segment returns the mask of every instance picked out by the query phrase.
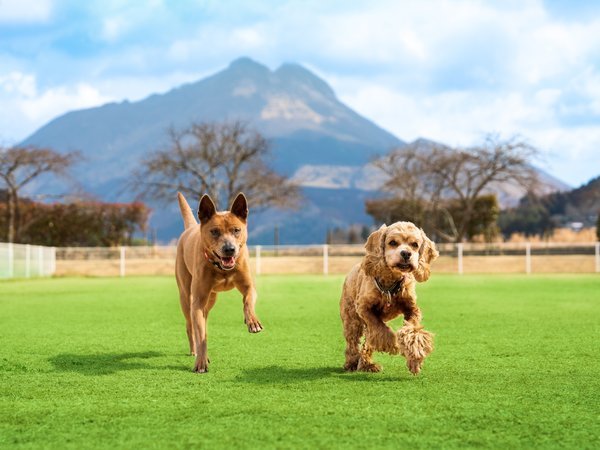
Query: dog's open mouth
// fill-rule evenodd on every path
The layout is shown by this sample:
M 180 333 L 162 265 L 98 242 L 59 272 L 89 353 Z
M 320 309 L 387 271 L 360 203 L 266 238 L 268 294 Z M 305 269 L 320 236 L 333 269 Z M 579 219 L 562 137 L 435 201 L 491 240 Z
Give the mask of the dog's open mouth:
M 396 266 L 396 268 L 401 270 L 402 271 L 412 271 L 413 269 L 413 268 L 412 264 L 408 263 L 398 263 Z
M 234 268 L 236 263 L 236 259 L 234 256 L 226 257 L 215 254 L 219 259 L 220 264 L 223 269 L 229 270 Z

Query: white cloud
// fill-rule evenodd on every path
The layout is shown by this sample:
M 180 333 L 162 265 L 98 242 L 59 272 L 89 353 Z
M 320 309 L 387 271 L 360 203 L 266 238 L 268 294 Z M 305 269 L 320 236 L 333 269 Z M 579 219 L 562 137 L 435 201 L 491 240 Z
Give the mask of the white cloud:
M 43 90 L 39 89 L 34 75 L 15 72 L 0 77 L 0 101 L 3 106 L 3 111 L 8 112 L 0 115 L 0 129 L 3 133 L 0 139 L 14 143 L 21 140 L 36 129 L 40 127 L 50 120 L 67 111 L 97 106 L 112 100 L 112 97 L 102 94 L 95 88 L 89 84 L 79 83 L 74 86 L 58 86 Z
M 128 29 L 131 23 L 126 19 L 128 18 L 116 16 L 118 17 L 110 17 L 103 20 L 101 32 L 101 37 L 105 40 L 109 42 L 113 42 L 120 38 Z
M 17 104 L 23 113 L 29 120 L 37 122 L 45 122 L 53 118 L 58 115 L 63 111 L 67 111 L 86 108 L 100 105 L 112 100 L 111 97 L 104 96 L 93 87 L 84 83 L 80 83 L 72 87 L 68 87 L 60 86 L 43 91 L 39 96 L 17 100 Z
M 542 0 L 499 2 L 468 0 L 345 2 L 292 1 L 273 4 L 250 2 L 200 2 L 191 10 L 174 2 L 133 3 L 116 0 L 92 1 L 89 34 L 84 38 L 110 45 L 112 52 L 70 57 L 68 51 L 42 54 L 45 67 L 37 68 L 31 57 L 13 56 L 7 73 L 0 73 L 0 101 L 21 113 L 18 125 L 12 114 L 0 115 L 0 125 L 13 124 L 12 133 L 19 129 L 31 132 L 45 120 L 76 107 L 84 107 L 109 99 L 138 99 L 214 73 L 239 56 L 250 56 L 274 68 L 283 62 L 300 62 L 321 75 L 350 106 L 406 141 L 422 136 L 456 145 L 469 145 L 488 132 L 519 133 L 566 161 L 589 157 L 588 166 L 599 167 L 599 157 L 594 161 L 598 136 L 593 123 L 600 115 L 600 17 L 593 14 L 564 17 L 549 10 Z M 51 0 L 0 0 L 0 20 L 49 20 L 53 7 Z M 57 67 L 64 73 L 65 80 L 56 85 L 44 78 L 44 70 L 54 71 L 53 80 L 62 79 Z M 60 64 L 52 63 L 48 54 L 64 57 Z M 0 45 L 0 58 L 8 58 L 8 53 Z
M 506 138 L 515 135 L 523 137 L 542 152 L 541 166 L 569 184 L 576 186 L 598 175 L 600 164 L 597 145 L 600 140 L 600 126 L 593 124 L 566 127 L 560 123 L 558 115 L 562 91 L 557 89 L 544 89 L 528 94 L 520 91 L 506 92 L 502 96 L 492 93 L 457 91 L 426 95 L 387 88 L 378 83 L 372 83 L 364 79 L 334 79 L 333 83 L 343 101 L 387 130 L 408 141 L 424 137 L 456 146 L 469 146 L 480 142 L 487 133 L 497 132 Z
M 51 16 L 53 8 L 53 4 L 52 0 L 0 0 L 0 23 L 43 23 L 48 21 Z
M 19 95 L 26 97 L 32 97 L 36 95 L 37 90 L 34 76 L 29 74 L 24 74 L 20 72 L 14 71 L 4 76 L 0 76 L 0 87 L 6 94 Z

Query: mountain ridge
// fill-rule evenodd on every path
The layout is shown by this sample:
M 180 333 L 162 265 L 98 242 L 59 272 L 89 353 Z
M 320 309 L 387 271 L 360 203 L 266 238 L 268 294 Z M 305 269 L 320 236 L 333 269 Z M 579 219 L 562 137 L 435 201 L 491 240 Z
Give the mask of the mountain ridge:
M 242 57 L 231 62 L 226 68 L 200 80 L 179 86 L 162 93 L 153 94 L 137 101 L 112 102 L 97 107 L 68 112 L 52 120 L 23 141 L 21 145 L 38 145 L 52 147 L 60 151 L 81 150 L 87 161 L 74 172 L 86 190 L 106 201 L 130 201 L 134 197 L 122 188 L 132 170 L 144 156 L 168 144 L 166 131 L 170 126 L 180 130 L 194 122 L 234 120 L 243 120 L 263 134 L 272 143 L 272 167 L 281 173 L 295 177 L 310 175 L 311 170 L 321 171 L 321 177 L 328 172 L 348 173 L 351 180 L 342 185 L 319 186 L 315 180 L 304 188 L 307 204 L 303 211 L 293 213 L 267 212 L 256 219 L 269 222 L 281 219 L 281 227 L 290 224 L 290 242 L 323 242 L 328 228 L 358 221 L 371 223 L 362 204 L 353 206 L 351 211 L 334 201 L 335 193 L 347 203 L 375 194 L 377 177 L 368 168 L 369 161 L 393 148 L 407 145 L 403 141 L 342 103 L 327 82 L 299 64 L 284 63 L 274 70 L 247 57 Z M 175 198 L 169 208 L 150 203 L 160 214 L 153 214 L 152 226 L 157 228 L 160 241 L 170 240 L 179 234 L 181 226 Z M 265 231 L 265 225 L 251 227 L 250 237 L 256 243 L 270 243 L 272 234 Z M 305 232 L 309 222 L 311 232 Z M 423 143 L 431 142 L 421 137 Z

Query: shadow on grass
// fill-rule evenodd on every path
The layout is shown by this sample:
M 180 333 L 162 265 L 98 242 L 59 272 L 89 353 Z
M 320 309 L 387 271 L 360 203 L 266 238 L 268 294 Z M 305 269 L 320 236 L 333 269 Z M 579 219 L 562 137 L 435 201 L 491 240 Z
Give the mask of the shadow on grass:
M 147 360 L 158 357 L 163 356 L 161 353 L 150 351 L 145 352 L 119 353 L 92 354 L 88 355 L 68 354 L 61 354 L 48 359 L 57 371 L 72 372 L 76 372 L 85 375 L 104 375 L 111 374 L 122 371 L 144 369 L 164 369 L 175 370 L 184 368 L 182 367 L 165 367 L 148 364 Z
M 361 372 L 346 372 L 340 367 L 319 367 L 297 368 L 290 368 L 272 365 L 267 367 L 247 369 L 242 372 L 236 379 L 236 381 L 257 384 L 285 384 L 311 381 L 328 378 L 332 378 L 352 382 L 363 382 L 367 381 L 372 383 L 385 382 L 395 382 L 402 381 L 409 378 L 390 374 L 381 373 L 377 374 Z
M 330 377 L 335 374 L 340 374 L 344 372 L 341 368 L 327 367 L 295 368 L 290 368 L 272 365 L 267 367 L 253 368 L 244 370 L 235 380 L 238 381 L 256 384 L 268 384 L 291 383 L 316 380 Z

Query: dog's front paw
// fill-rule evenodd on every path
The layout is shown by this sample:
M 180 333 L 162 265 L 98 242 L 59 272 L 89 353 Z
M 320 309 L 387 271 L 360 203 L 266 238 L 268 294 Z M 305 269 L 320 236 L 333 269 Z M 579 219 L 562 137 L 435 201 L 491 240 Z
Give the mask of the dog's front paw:
M 363 359 L 360 359 L 356 370 L 366 372 L 376 373 L 381 371 L 382 367 L 378 364 L 371 361 L 367 361 Z
M 208 358 L 205 358 L 197 357 L 194 366 L 193 371 L 197 373 L 204 373 L 208 372 Z
M 356 371 L 358 366 L 358 360 L 350 360 L 352 361 L 347 361 L 344 365 L 344 370 L 347 371 Z
M 423 329 L 422 325 L 414 325 L 410 323 L 406 323 L 397 333 L 397 338 L 400 346 L 401 352 L 407 359 L 422 361 L 425 357 L 431 353 L 433 349 L 433 334 Z
M 407 366 L 409 370 L 413 375 L 417 375 L 420 371 L 422 366 L 423 360 L 424 359 L 407 359 Z
M 257 333 L 263 330 L 263 327 L 258 318 L 254 316 L 244 319 L 250 333 Z
M 406 357 L 408 370 L 415 376 L 420 372 L 425 357 L 430 354 L 433 349 L 433 335 L 429 332 L 423 329 L 422 325 L 415 325 L 410 323 L 406 323 L 397 333 L 402 354 Z

